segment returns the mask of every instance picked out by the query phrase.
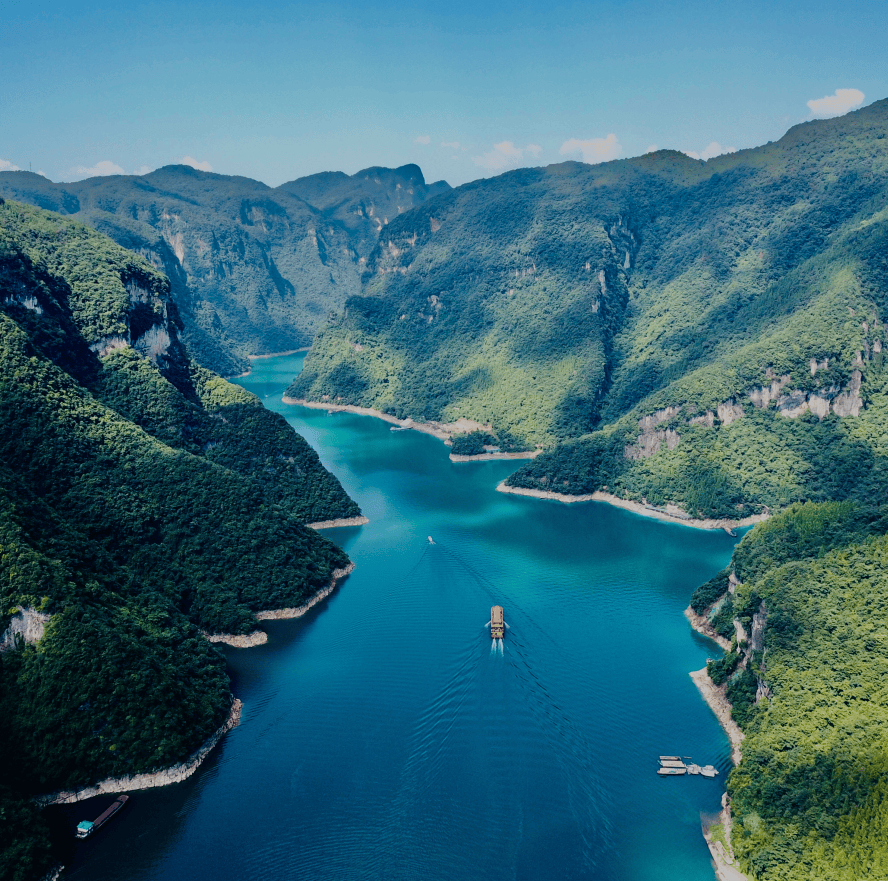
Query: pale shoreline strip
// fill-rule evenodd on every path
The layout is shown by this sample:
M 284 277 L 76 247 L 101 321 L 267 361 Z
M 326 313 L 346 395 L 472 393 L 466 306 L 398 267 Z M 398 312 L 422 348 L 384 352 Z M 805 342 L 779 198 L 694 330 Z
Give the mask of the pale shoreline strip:
M 463 455 L 451 453 L 449 457 L 451 461 L 456 462 L 488 461 L 499 460 L 526 460 L 533 459 L 543 451 L 538 449 L 533 451 L 488 453 L 472 455 Z
M 250 648 L 267 643 L 268 635 L 263 631 L 258 629 L 247 634 L 231 634 L 219 633 L 211 634 L 205 631 L 201 631 L 202 635 L 211 643 L 222 643 L 237 648 Z
M 280 357 L 309 351 L 311 347 L 308 346 L 295 349 L 278 352 L 254 355 L 249 355 L 247 356 L 249 360 L 258 360 L 276 357 Z
M 704 823 L 703 834 L 709 848 L 717 878 L 721 881 L 748 881 L 747 876 L 736 868 L 736 861 L 731 844 L 732 818 L 729 795 L 725 792 L 722 797 L 722 810 L 718 817 L 724 833 L 725 844 L 715 838 L 711 831 L 713 824 L 708 826 Z
M 359 526 L 366 525 L 369 521 L 368 517 L 362 516 L 347 518 L 341 518 L 310 523 L 306 523 L 305 526 L 314 530 L 319 530 L 333 528 Z
M 716 632 L 705 616 L 697 615 L 690 605 L 684 612 L 685 616 L 689 621 L 693 629 L 697 632 L 715 642 L 725 651 L 730 651 L 731 647 L 731 642 Z
M 251 361 L 277 357 L 281 357 L 309 351 L 311 346 L 291 350 L 257 355 L 248 355 L 247 358 Z M 248 376 L 253 372 L 250 366 L 248 370 L 240 374 L 222 377 L 227 380 L 242 378 Z
M 183 762 L 156 772 L 138 774 L 129 777 L 109 778 L 89 787 L 74 791 L 59 791 L 34 798 L 35 802 L 43 807 L 52 804 L 67 804 L 81 801 L 101 795 L 126 792 L 165 786 L 183 781 L 193 774 L 224 735 L 239 724 L 243 705 L 239 699 L 234 698 L 227 719 L 204 743 L 204 744 Z
M 298 618 L 304 615 L 314 606 L 330 595 L 341 581 L 354 571 L 355 564 L 351 563 L 346 568 L 334 570 L 329 585 L 316 593 L 307 601 L 298 607 L 264 611 L 257 612 L 255 616 L 257 620 L 282 620 Z
M 624 499 L 602 491 L 581 495 L 570 495 L 549 491 L 509 486 L 503 480 L 496 488 L 500 492 L 566 503 L 587 502 L 591 501 L 602 502 L 651 518 L 699 529 L 713 530 L 741 528 L 765 521 L 770 515 L 762 513 L 737 520 L 723 519 L 697 519 L 679 516 L 635 501 Z
M 714 713 L 728 737 L 732 745 L 731 759 L 735 766 L 739 764 L 742 758 L 741 745 L 745 735 L 731 715 L 731 705 L 726 696 L 724 686 L 715 686 L 708 674 L 707 669 L 705 668 L 689 674 L 703 697 Z

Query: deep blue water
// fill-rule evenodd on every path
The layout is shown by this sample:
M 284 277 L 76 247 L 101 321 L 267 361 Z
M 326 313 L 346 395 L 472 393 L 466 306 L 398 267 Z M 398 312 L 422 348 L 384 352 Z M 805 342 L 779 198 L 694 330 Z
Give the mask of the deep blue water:
M 596 502 L 569 506 L 496 493 L 494 486 L 517 466 L 508 462 L 452 464 L 441 441 L 415 432 L 393 432 L 381 420 L 283 405 L 280 394 L 301 366 L 303 355 L 253 361 L 253 373 L 240 381 L 307 438 L 372 522 L 363 527 L 326 531 L 357 563 L 356 571 L 330 598 L 297 621 L 265 622 L 269 643 L 249 650 L 227 650 L 234 691 L 244 702 L 243 720 L 190 781 L 162 790 L 134 794 L 131 806 L 93 839 L 79 845 L 69 876 L 78 879 L 436 879 L 599 879 L 609 881 L 711 881 L 713 873 L 700 829 L 700 811 L 716 811 L 730 762 L 728 741 L 687 675 L 717 650 L 691 631 L 682 613 L 694 588 L 728 563 L 734 540 L 724 534 L 659 523 Z M 656 756 L 671 752 L 718 765 L 719 779 L 656 777 Z M 501 603 L 510 627 L 501 652 L 493 650 L 485 625 L 492 603 Z M 65 809 L 72 820 L 92 816 L 98 800 Z

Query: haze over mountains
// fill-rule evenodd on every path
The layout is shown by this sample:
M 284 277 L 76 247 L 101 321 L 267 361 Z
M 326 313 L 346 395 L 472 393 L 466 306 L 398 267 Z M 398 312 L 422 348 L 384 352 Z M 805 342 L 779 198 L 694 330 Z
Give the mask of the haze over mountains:
M 359 293 L 362 260 L 374 246 L 379 230 L 398 215 L 449 186 L 442 181 L 427 187 L 419 167 L 411 164 L 398 169 L 370 168 L 351 176 L 336 172 L 314 175 L 273 188 L 248 178 L 222 176 L 183 165 L 165 167 L 143 176 L 95 177 L 75 183 L 54 183 L 37 174 L 21 171 L 0 173 L 0 195 L 74 217 L 142 255 L 171 279 L 172 297 L 185 321 L 183 340 L 202 364 L 226 376 L 246 370 L 246 356 L 305 347 L 326 323 L 331 312 L 340 310 L 348 296 Z

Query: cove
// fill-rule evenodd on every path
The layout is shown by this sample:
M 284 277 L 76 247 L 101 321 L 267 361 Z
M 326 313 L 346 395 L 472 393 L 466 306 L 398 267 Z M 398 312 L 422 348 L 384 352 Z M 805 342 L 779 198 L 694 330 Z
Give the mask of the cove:
M 269 641 L 252 649 L 226 649 L 234 692 L 244 703 L 242 720 L 191 779 L 168 789 L 134 793 L 130 807 L 100 834 L 80 844 L 68 865 L 68 877 L 80 879 L 382 879 L 595 879 L 599 881 L 712 881 L 714 875 L 700 829 L 700 812 L 717 812 L 730 762 L 730 744 L 688 675 L 720 650 L 692 631 L 682 613 L 694 588 L 728 563 L 735 540 L 720 531 L 707 532 L 659 522 L 594 501 L 570 506 L 495 492 L 497 483 L 515 469 L 515 462 L 452 463 L 441 441 L 414 431 L 393 432 L 380 419 L 283 405 L 281 395 L 305 359 L 300 353 L 253 361 L 251 374 L 236 380 L 303 433 L 370 519 L 369 525 L 323 532 L 346 549 L 357 569 L 331 596 L 298 621 L 263 621 Z M 687 755 L 720 768 L 720 778 L 658 778 L 656 757 L 661 753 Z M 503 605 L 509 626 L 502 653 L 493 650 L 485 625 L 493 603 Z M 89 816 L 93 802 L 56 809 L 65 820 Z

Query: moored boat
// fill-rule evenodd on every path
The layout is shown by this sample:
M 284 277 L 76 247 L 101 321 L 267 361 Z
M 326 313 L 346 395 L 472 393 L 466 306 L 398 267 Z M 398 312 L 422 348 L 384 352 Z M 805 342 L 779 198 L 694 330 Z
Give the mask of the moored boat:
M 130 798 L 126 795 L 121 795 L 116 801 L 93 821 L 83 821 L 78 824 L 75 835 L 79 838 L 85 838 L 95 832 L 120 810 Z
M 658 769 L 657 773 L 661 776 L 675 776 L 687 774 L 687 769 L 684 765 L 680 767 L 664 766 Z

